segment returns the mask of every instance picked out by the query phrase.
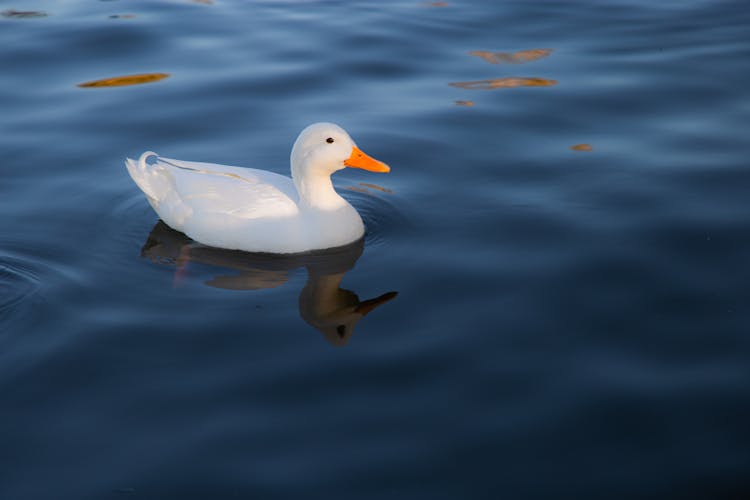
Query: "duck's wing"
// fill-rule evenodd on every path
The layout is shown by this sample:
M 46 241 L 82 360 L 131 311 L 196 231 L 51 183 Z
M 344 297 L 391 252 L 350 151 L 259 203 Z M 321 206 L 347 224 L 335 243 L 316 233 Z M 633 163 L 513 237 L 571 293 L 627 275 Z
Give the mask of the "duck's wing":
M 290 178 L 268 171 L 206 163 L 183 161 L 160 157 L 148 151 L 142 155 L 138 161 L 127 159 L 126 164 L 131 177 L 146 195 L 151 204 L 163 220 L 176 229 L 181 229 L 188 220 L 195 217 L 220 215 L 240 219 L 253 219 L 292 216 L 298 212 L 296 188 Z M 153 164 L 145 161 L 152 156 L 157 156 Z

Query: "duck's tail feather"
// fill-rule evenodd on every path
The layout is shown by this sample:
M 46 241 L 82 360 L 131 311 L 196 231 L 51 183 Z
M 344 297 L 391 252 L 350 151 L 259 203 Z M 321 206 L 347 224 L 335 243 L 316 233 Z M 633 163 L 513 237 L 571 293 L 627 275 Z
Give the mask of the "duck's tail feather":
M 157 153 L 149 151 L 143 153 L 137 161 L 127 158 L 125 163 L 130 176 L 147 197 L 149 202 L 153 205 L 158 204 L 160 198 L 159 193 L 164 189 L 160 189 L 165 180 L 161 168 L 157 165 L 150 165 L 145 161 L 152 156 L 158 157 Z

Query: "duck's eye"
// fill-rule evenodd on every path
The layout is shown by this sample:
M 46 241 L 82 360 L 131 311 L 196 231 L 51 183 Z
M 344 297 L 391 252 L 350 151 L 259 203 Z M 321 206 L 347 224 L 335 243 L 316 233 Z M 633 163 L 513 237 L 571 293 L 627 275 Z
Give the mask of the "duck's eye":
M 330 137 L 326 139 L 326 141 L 329 145 L 330 144 L 334 143 L 334 139 Z

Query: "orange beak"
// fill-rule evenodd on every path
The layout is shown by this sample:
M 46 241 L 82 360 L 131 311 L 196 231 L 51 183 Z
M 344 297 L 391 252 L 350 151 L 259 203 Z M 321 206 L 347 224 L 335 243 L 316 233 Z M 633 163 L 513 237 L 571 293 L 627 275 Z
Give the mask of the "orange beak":
M 384 163 L 374 159 L 355 146 L 354 145 L 350 157 L 344 161 L 344 165 L 348 167 L 358 168 L 370 171 L 377 172 L 386 173 L 390 171 L 390 167 Z

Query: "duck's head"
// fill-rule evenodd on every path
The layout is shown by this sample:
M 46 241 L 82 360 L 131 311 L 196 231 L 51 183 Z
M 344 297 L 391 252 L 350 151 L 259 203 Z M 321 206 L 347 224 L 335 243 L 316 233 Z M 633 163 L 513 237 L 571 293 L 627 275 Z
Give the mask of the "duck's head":
M 385 173 L 391 171 L 389 166 L 369 156 L 359 149 L 345 130 L 333 123 L 315 123 L 305 128 L 296 140 L 291 153 L 291 161 L 293 177 L 314 175 L 315 174 L 329 176 L 335 172 L 346 167 L 358 168 L 375 172 Z

